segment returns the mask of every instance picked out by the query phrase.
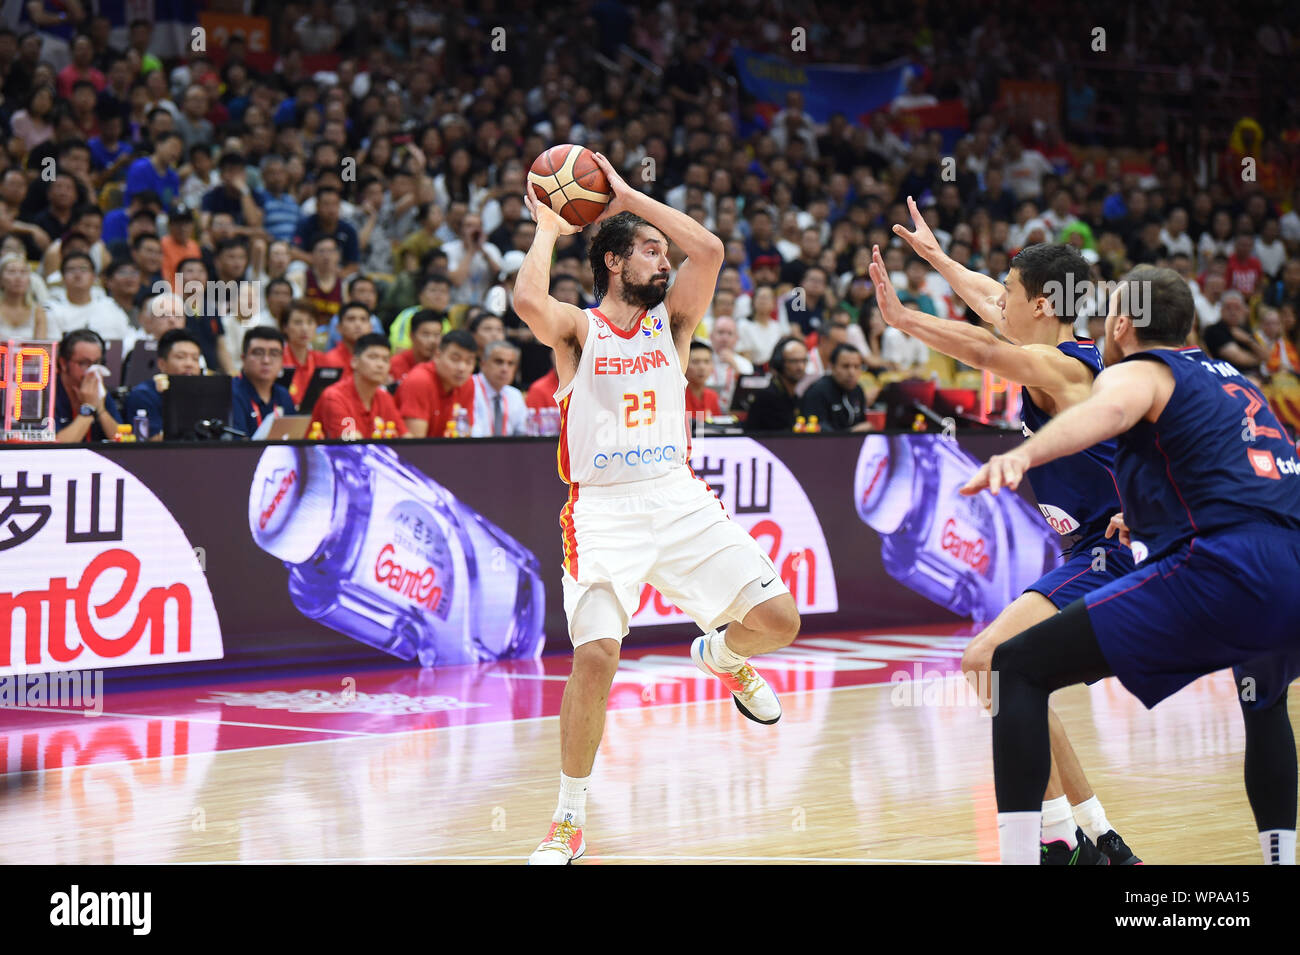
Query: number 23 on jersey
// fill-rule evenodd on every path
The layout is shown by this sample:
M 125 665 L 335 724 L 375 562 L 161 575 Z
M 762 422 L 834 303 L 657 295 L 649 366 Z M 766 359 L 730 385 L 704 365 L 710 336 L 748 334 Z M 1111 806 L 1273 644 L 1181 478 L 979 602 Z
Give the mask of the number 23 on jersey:
M 635 393 L 625 393 L 623 397 L 625 414 L 625 426 L 630 428 L 653 425 L 656 417 L 656 398 L 654 390 L 646 390 L 639 395 Z

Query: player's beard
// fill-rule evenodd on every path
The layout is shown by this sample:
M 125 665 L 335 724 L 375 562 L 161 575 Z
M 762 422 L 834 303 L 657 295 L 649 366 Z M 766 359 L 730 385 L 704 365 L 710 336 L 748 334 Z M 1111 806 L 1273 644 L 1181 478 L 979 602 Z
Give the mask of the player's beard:
M 620 296 L 625 303 L 648 310 L 658 305 L 664 300 L 668 283 L 666 279 L 660 280 L 658 274 L 645 284 L 637 284 L 630 279 L 626 266 L 620 274 L 621 283 Z

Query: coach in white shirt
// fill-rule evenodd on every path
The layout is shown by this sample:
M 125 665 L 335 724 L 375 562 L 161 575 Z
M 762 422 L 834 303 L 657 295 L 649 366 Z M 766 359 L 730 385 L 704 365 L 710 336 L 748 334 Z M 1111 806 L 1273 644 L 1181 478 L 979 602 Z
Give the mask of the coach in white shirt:
M 515 377 L 519 367 L 520 351 L 513 343 L 503 340 L 489 343 L 485 350 L 480 372 L 474 375 L 475 400 L 471 437 L 526 435 L 528 413 L 522 392 L 510 384 Z
M 51 301 L 47 306 L 48 332 L 53 337 L 61 337 L 65 332 L 88 327 L 107 341 L 122 340 L 132 336 L 132 328 L 127 317 L 111 298 L 105 297 L 96 298 L 91 294 L 96 275 L 91 257 L 86 253 L 74 252 L 68 254 L 61 263 L 67 299 Z

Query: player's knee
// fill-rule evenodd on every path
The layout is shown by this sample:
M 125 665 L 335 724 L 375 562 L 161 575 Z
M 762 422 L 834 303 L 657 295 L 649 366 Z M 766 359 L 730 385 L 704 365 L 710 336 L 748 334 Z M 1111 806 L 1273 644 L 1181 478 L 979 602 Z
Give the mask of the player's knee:
M 749 612 L 742 623 L 746 628 L 760 632 L 775 641 L 780 641 L 780 646 L 787 646 L 793 642 L 797 636 L 801 625 L 801 619 L 794 600 L 789 594 L 763 602 Z
M 581 645 L 574 650 L 573 673 L 574 677 L 598 680 L 612 680 L 617 670 L 620 654 L 620 643 L 615 639 L 598 639 Z
M 780 606 L 775 609 L 777 618 L 774 629 L 774 636 L 781 640 L 783 647 L 793 643 L 799 633 L 801 625 L 801 618 L 793 598 L 787 598 L 779 602 Z
M 968 677 L 986 672 L 990 669 L 993 650 L 993 642 L 987 638 L 987 629 L 971 641 L 964 650 L 961 660 L 961 669 Z

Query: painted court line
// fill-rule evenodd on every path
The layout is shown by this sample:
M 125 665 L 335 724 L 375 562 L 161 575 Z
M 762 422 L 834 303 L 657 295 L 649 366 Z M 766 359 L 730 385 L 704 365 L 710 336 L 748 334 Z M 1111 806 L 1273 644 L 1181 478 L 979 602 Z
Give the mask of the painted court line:
M 187 717 L 124 713 L 104 714 L 118 718 L 150 720 L 167 719 L 273 729 L 295 730 L 342 735 L 283 743 L 272 743 L 132 759 L 108 760 L 92 764 L 104 766 L 153 760 L 180 759 L 205 755 L 220 755 L 342 742 L 357 738 L 396 740 L 404 736 L 420 733 L 438 733 L 461 729 L 474 729 L 558 720 L 559 715 L 501 719 L 494 721 L 405 730 L 389 733 L 373 733 L 240 722 Z M 730 703 L 728 698 L 713 700 L 694 700 L 640 707 L 631 707 L 608 710 L 608 718 L 617 714 L 676 708 L 689 706 Z M 782 698 L 798 695 L 889 688 L 896 685 L 891 683 L 874 683 L 835 687 L 809 688 L 784 692 Z M 21 770 L 5 775 L 16 776 L 53 772 L 76 767 L 57 767 L 46 769 Z M 45 708 L 45 712 L 70 712 L 79 714 L 83 711 L 56 711 Z
M 982 866 L 995 864 L 975 861 L 899 859 L 872 857 L 763 856 L 679 855 L 593 855 L 587 860 L 579 860 L 575 865 L 583 865 L 585 861 L 660 862 L 811 863 L 950 865 Z M 142 863 L 181 866 L 244 865 L 315 865 L 357 863 L 476 862 L 521 862 L 527 857 L 523 855 L 455 855 L 451 856 L 394 856 L 232 860 L 182 862 Z

